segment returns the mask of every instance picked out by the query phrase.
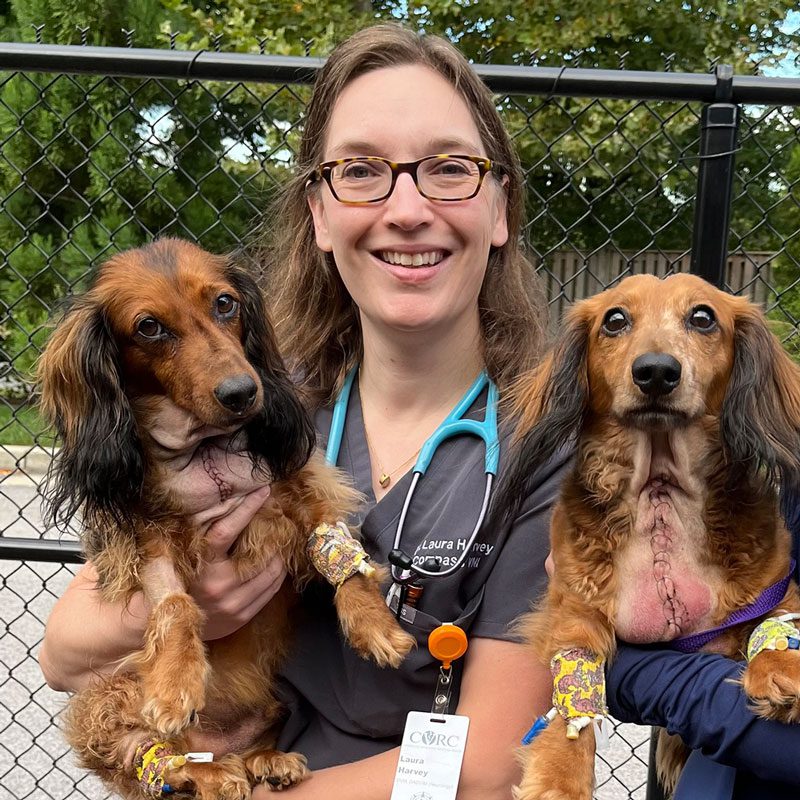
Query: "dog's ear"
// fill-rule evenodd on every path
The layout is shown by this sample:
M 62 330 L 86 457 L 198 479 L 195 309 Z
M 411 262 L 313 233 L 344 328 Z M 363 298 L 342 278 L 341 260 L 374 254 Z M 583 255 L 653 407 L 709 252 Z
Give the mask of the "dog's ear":
M 122 527 L 130 521 L 132 510 L 141 493 L 144 474 L 143 453 L 132 411 L 121 385 L 116 343 L 102 310 L 88 299 L 82 298 L 74 302 L 52 335 L 38 364 L 37 375 L 41 393 L 41 408 L 44 415 L 55 427 L 61 439 L 61 446 L 48 473 L 45 494 L 48 507 L 48 521 L 63 529 L 81 508 L 86 527 L 107 527 L 109 517 Z
M 268 318 L 263 295 L 254 280 L 242 270 L 230 265 L 225 274 L 239 294 L 245 356 L 258 374 L 263 386 L 264 396 L 264 407 L 262 412 L 246 426 L 250 451 L 267 463 L 273 478 L 280 479 L 290 475 L 306 464 L 316 443 L 316 434 L 310 417 L 301 403 L 279 353 L 274 333 Z
M 768 328 L 763 314 L 755 306 L 745 306 L 735 319 L 733 367 L 721 413 L 720 432 L 730 466 L 730 480 L 732 485 L 749 474 L 787 489 L 800 489 L 800 367 L 792 361 Z
M 589 323 L 578 305 L 567 316 L 561 333 L 554 346 L 538 367 L 518 380 L 512 391 L 510 399 L 511 419 L 516 425 L 509 456 L 493 501 L 491 521 L 501 524 L 515 517 L 530 488 L 534 473 L 560 450 L 570 444 L 583 425 L 588 403 L 588 376 L 587 356 Z

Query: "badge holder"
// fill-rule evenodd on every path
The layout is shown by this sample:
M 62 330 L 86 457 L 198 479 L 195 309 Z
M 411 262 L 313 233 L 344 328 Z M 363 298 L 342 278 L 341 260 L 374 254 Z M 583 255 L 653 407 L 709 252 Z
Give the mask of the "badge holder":
M 450 623 L 444 623 L 432 631 L 428 640 L 429 652 L 441 663 L 430 713 L 412 711 L 408 713 L 392 792 L 391 800 L 455 800 L 457 791 L 469 725 L 469 717 L 448 714 L 452 688 L 452 662 L 464 655 L 468 646 L 467 636 L 461 628 Z
M 432 631 L 428 640 L 428 648 L 433 657 L 441 662 L 431 712 L 435 714 L 448 714 L 452 685 L 452 662 L 464 655 L 468 647 L 468 641 L 465 632 L 458 626 L 448 623 L 444 623 Z

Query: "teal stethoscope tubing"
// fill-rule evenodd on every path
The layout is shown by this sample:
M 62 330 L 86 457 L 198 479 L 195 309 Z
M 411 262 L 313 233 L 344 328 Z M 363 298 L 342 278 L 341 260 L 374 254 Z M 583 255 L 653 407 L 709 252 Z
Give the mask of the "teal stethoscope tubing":
M 439 445 L 447 439 L 464 434 L 475 436 L 483 440 L 485 447 L 485 464 L 486 484 L 484 496 L 478 519 L 461 555 L 451 567 L 443 571 L 428 570 L 420 566 L 413 566 L 408 570 L 399 570 L 393 565 L 391 569 L 393 581 L 408 582 L 414 574 L 427 577 L 444 577 L 453 573 L 462 565 L 468 554 L 487 513 L 493 481 L 497 473 L 499 461 L 499 444 L 497 420 L 497 388 L 483 370 L 445 419 L 425 442 L 414 465 L 412 481 L 405 498 L 394 539 L 394 550 L 399 550 L 404 526 L 413 495 L 421 477 L 425 474 Z M 345 423 L 350 393 L 358 368 L 354 367 L 348 374 L 334 407 L 325 460 L 333 466 L 337 462 Z M 488 386 L 485 416 L 483 421 L 462 418 L 483 389 Z

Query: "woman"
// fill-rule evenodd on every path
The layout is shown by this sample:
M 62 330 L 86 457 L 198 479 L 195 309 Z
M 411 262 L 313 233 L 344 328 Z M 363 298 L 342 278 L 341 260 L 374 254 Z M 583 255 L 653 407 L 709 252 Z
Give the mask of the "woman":
M 518 249 L 523 204 L 521 177 L 513 149 L 489 93 L 454 47 L 435 37 L 421 37 L 393 26 L 378 26 L 358 33 L 335 50 L 319 78 L 307 114 L 297 172 L 274 220 L 284 234 L 273 254 L 269 295 L 287 357 L 299 376 L 298 385 L 315 414 L 323 448 L 328 438 L 332 409 L 348 374 L 357 369 L 349 396 L 342 399 L 346 414 L 341 444 L 330 456 L 368 498 L 359 520 L 366 549 L 384 564 L 392 547 L 401 548 L 414 562 L 443 572 L 462 563 L 451 575 L 425 579 L 417 606 L 405 610 L 403 623 L 420 644 L 396 672 L 360 661 L 340 639 L 328 588 L 315 588 L 305 593 L 293 652 L 284 670 L 284 692 L 289 714 L 279 745 L 305 753 L 314 772 L 310 780 L 291 790 L 296 797 L 388 798 L 407 712 L 431 708 L 438 666 L 426 649 L 427 634 L 442 621 L 458 622 L 470 635 L 470 650 L 458 666 L 451 711 L 471 717 L 458 797 L 507 798 L 518 775 L 512 752 L 533 718 L 549 707 L 550 679 L 507 628 L 543 589 L 549 511 L 561 478 L 564 459 L 538 466 L 539 481 L 510 530 L 480 531 L 468 551 L 466 545 L 479 511 L 484 489 L 484 444 L 463 434 L 442 444 L 417 491 L 399 544 L 395 542 L 396 522 L 412 477 L 408 472 L 422 446 L 484 368 L 502 391 L 515 376 L 535 362 L 547 307 L 537 292 L 533 269 Z M 114 660 L 140 645 L 147 609 L 141 596 L 124 609 L 100 605 L 95 598 L 93 570 L 82 570 L 53 611 L 40 657 L 48 682 L 56 688 L 79 688 Z M 239 496 L 202 514 L 215 557 L 192 591 L 208 614 L 207 638 L 224 636 L 255 614 L 275 592 L 284 574 L 278 563 L 244 586 L 236 582 L 225 553 L 265 495 L 243 489 Z M 482 420 L 488 394 L 483 388 L 466 414 Z

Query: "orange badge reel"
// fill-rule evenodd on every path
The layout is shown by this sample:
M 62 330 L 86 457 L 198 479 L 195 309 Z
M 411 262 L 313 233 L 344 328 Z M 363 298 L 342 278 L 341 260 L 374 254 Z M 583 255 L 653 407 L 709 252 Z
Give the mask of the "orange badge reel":
M 434 700 L 431 711 L 438 714 L 447 714 L 452 686 L 452 662 L 463 656 L 468 648 L 468 640 L 465 631 L 458 626 L 451 623 L 443 623 L 431 632 L 428 639 L 428 650 L 434 658 L 441 662 L 440 672 L 434 695 Z

